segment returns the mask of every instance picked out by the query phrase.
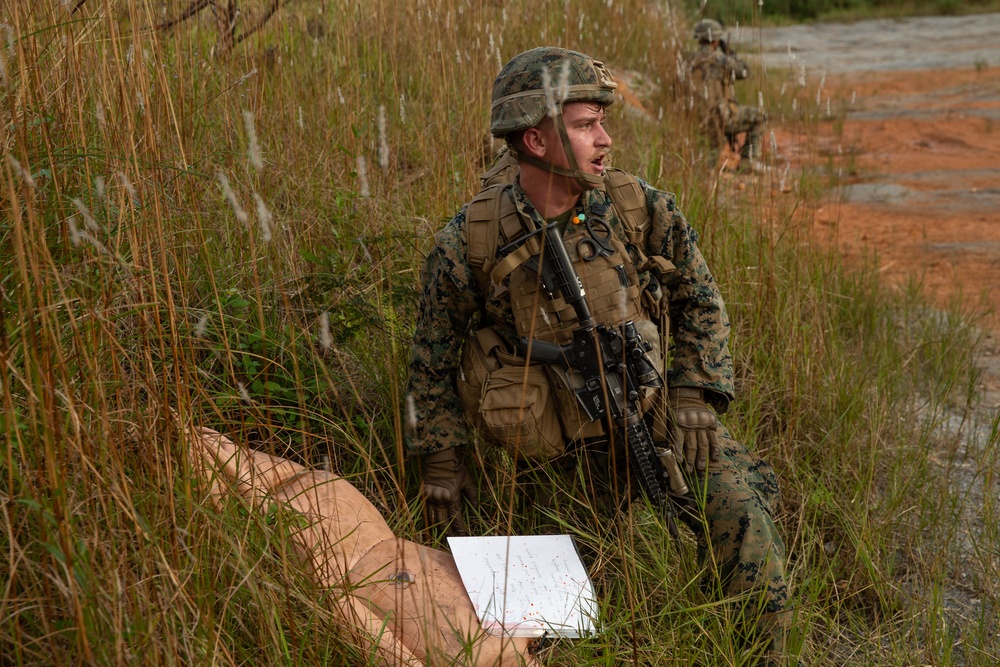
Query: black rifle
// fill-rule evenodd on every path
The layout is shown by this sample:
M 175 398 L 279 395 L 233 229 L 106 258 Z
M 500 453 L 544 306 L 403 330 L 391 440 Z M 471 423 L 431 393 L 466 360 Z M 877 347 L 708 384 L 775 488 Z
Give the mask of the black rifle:
M 537 271 L 549 295 L 561 294 L 566 302 L 574 308 L 579 324 L 573 331 L 573 341 L 566 346 L 522 337 L 522 344 L 530 361 L 557 364 L 581 374 L 584 385 L 575 391 L 580 407 L 592 422 L 600 420 L 613 426 L 613 434 L 617 441 L 626 445 L 632 475 L 647 498 L 665 516 L 670 533 L 677 539 L 676 509 L 670 495 L 683 496 L 689 492 L 670 448 L 655 448 L 649 428 L 639 410 L 640 388 L 663 388 L 663 380 L 647 356 L 652 344 L 642 339 L 631 320 L 616 328 L 598 324 L 591 315 L 584 290 L 563 243 L 557 224 L 551 223 L 533 233 L 544 235 L 543 252 L 526 262 L 526 267 Z

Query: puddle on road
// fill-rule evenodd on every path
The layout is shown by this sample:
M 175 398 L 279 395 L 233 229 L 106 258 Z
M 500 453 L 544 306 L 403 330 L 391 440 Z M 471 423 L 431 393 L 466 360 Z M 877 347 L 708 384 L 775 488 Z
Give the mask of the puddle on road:
M 996 310 L 995 326 L 1000 332 L 1000 261 L 995 248 L 1000 239 L 1000 204 L 996 193 L 1000 182 L 1000 13 L 958 17 L 932 17 L 802 25 L 739 31 L 744 43 L 755 40 L 771 77 L 791 83 L 790 90 L 803 80 L 811 97 L 818 84 L 843 112 L 836 133 L 826 141 L 841 163 L 830 167 L 847 175 L 833 196 L 838 198 L 843 215 L 826 214 L 820 224 L 833 230 L 846 262 L 863 252 L 876 251 L 887 267 L 885 279 L 900 284 L 927 277 L 928 267 L 949 265 L 955 258 L 944 255 L 944 243 L 981 244 L 983 251 L 962 262 L 962 270 L 954 274 L 963 284 L 926 280 L 928 297 L 938 306 L 953 303 L 957 295 L 991 291 L 990 305 Z M 777 113 L 773 123 L 793 167 L 811 159 L 792 130 L 785 133 Z
M 911 201 L 915 198 L 923 198 L 924 194 L 894 183 L 858 183 L 844 187 L 843 196 L 845 201 L 880 203 Z
M 763 28 L 759 30 L 742 29 L 734 36 L 737 43 L 747 44 L 747 52 L 756 50 L 750 45 L 761 44 L 762 62 L 769 68 L 790 67 L 796 71 L 803 66 L 810 70 L 821 70 L 831 73 L 868 72 L 884 72 L 900 70 L 949 69 L 1000 66 L 1000 13 L 957 17 L 923 17 L 869 20 L 852 23 L 829 23 Z

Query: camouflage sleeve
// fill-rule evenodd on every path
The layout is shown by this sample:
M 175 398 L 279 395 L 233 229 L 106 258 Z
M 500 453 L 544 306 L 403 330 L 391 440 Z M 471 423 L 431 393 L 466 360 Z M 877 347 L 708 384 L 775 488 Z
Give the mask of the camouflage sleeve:
M 677 207 L 674 195 L 653 188 L 642 182 L 651 216 L 651 226 L 646 249 L 651 254 L 659 254 L 672 262 L 677 269 L 665 279 L 664 291 L 668 298 L 673 346 L 671 367 L 667 374 L 668 385 L 701 387 L 712 392 L 713 405 L 723 413 L 734 396 L 732 359 L 728 347 L 730 323 L 720 291 L 698 247 L 698 235 Z
M 469 430 L 456 389 L 456 379 L 460 364 L 460 352 L 471 318 L 481 308 L 481 300 L 474 277 L 466 259 L 465 218 L 464 209 L 436 236 L 435 244 L 426 259 L 422 270 L 420 299 L 413 342 L 406 399 L 407 447 L 410 454 L 424 454 L 463 445 L 469 441 Z

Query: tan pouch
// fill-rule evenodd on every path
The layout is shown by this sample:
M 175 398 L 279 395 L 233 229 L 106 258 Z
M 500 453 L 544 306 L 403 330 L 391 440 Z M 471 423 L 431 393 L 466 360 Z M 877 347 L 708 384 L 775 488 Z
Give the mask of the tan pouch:
M 545 460 L 561 454 L 566 447 L 556 410 L 551 399 L 550 383 L 542 365 L 528 366 L 502 366 L 490 374 L 483 388 L 479 409 L 479 417 L 485 425 L 484 434 L 508 451 L 515 458 L 530 460 Z
M 461 362 L 461 372 L 457 381 L 457 390 L 467 419 L 490 442 L 505 448 L 511 455 L 527 459 L 546 459 L 563 453 L 565 445 L 548 379 L 542 366 L 528 366 L 526 375 L 523 360 L 509 353 L 504 342 L 492 328 L 486 327 L 467 339 L 463 347 Z
M 504 342 L 492 328 L 487 327 L 479 330 L 475 335 L 467 338 L 463 346 L 460 364 L 461 371 L 456 383 L 459 396 L 466 417 L 473 426 L 482 432 L 486 427 L 481 417 L 479 407 L 483 389 L 488 377 L 501 366 L 496 354 L 506 351 Z

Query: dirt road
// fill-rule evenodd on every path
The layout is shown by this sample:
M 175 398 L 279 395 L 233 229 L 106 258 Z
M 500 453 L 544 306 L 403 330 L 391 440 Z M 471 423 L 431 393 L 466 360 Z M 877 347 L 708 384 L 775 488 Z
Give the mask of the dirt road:
M 837 245 L 846 263 L 854 262 L 865 253 L 877 252 L 880 269 L 891 284 L 921 279 L 925 293 L 934 304 L 944 306 L 960 303 L 969 308 L 993 310 L 984 324 L 993 331 L 994 344 L 1000 337 L 1000 14 L 965 17 L 940 17 L 766 29 L 762 31 L 762 58 L 771 76 L 797 78 L 804 72 L 812 91 L 823 81 L 832 109 L 848 108 L 841 132 L 831 120 L 821 134 L 820 154 L 841 174 L 841 187 L 815 215 L 816 237 Z M 777 143 L 791 160 L 817 159 L 797 144 L 795 132 L 775 121 Z M 993 361 L 994 389 L 1000 390 L 1000 365 Z

